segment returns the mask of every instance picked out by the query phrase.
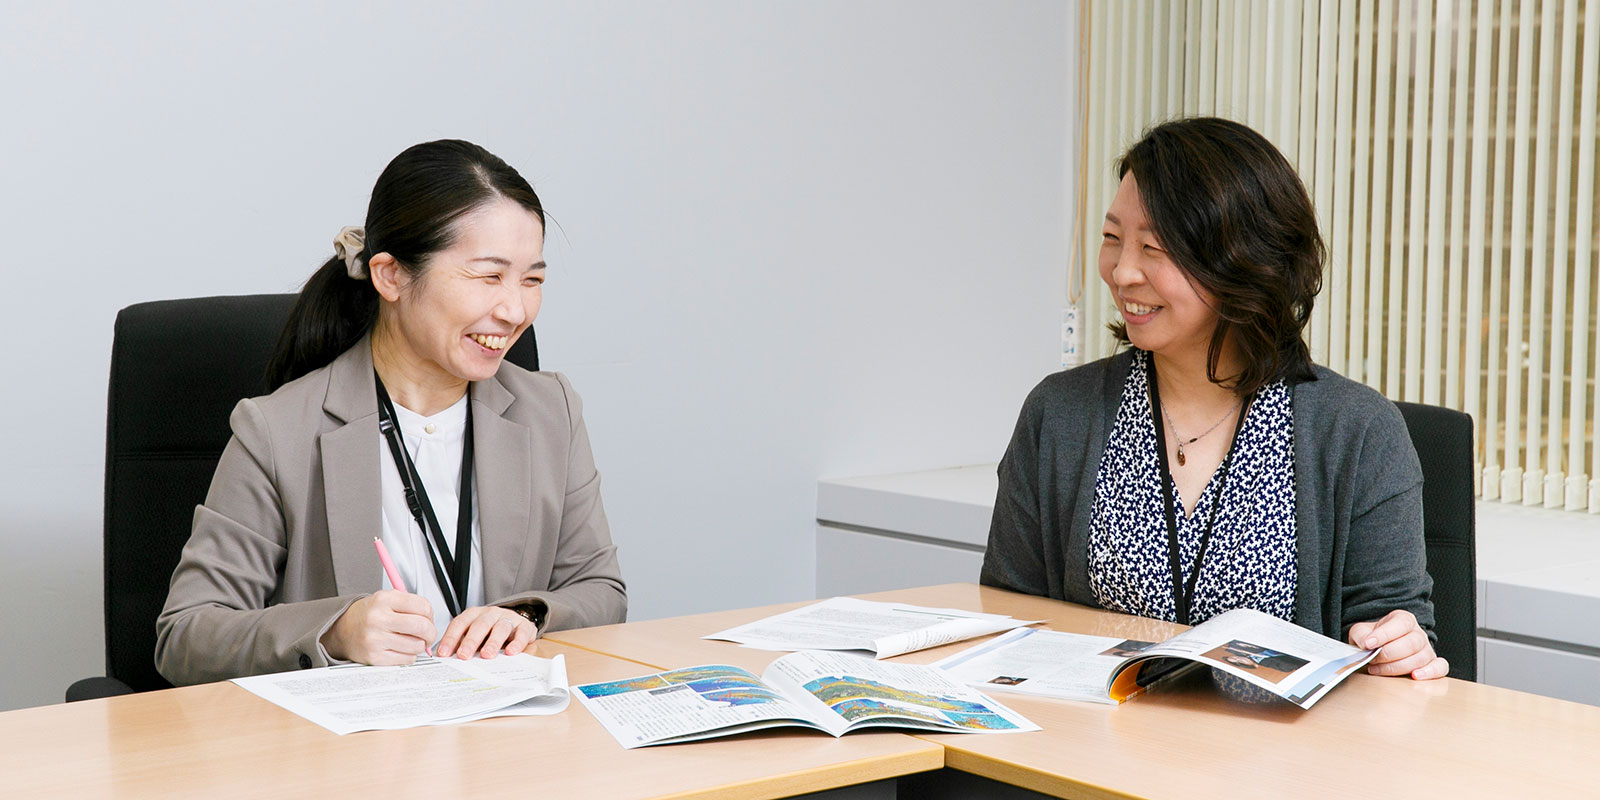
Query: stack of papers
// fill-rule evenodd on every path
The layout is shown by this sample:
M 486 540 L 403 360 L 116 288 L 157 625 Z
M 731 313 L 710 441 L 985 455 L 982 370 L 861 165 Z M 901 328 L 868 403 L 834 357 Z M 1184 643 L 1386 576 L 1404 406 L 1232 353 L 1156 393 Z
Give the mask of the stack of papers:
M 857 650 L 870 652 L 881 659 L 1033 624 L 1039 621 L 1019 621 L 1008 616 L 839 597 L 703 637 L 707 639 L 732 641 L 747 647 L 778 651 L 817 650 Z
M 235 684 L 339 735 L 366 730 L 386 730 L 463 722 L 497 716 L 551 715 L 563 711 L 571 701 L 563 656 L 547 659 L 524 654 L 486 659 L 463 660 L 421 657 L 412 665 L 387 667 L 346 665 L 233 679 Z

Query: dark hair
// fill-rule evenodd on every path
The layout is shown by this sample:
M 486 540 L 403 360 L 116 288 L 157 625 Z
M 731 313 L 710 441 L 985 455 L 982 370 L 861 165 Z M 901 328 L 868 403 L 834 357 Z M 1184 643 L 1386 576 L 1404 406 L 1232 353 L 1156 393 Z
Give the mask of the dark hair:
M 466 214 L 498 198 L 508 199 L 534 213 L 543 227 L 546 217 L 540 200 L 525 178 L 501 159 L 477 145 L 462 140 L 440 140 L 411 146 L 390 161 L 374 185 L 365 221 L 365 246 L 359 258 L 366 264 L 374 254 L 389 253 L 414 279 L 425 270 L 430 256 L 452 245 L 457 233 L 453 223 Z M 380 299 L 370 279 L 351 279 L 344 260 L 335 255 L 307 280 L 294 304 L 267 369 L 268 392 L 329 363 L 360 340 L 375 326 Z
M 1221 118 L 1203 117 L 1168 121 L 1152 128 L 1115 163 L 1119 179 L 1133 172 L 1144 208 L 1157 239 L 1181 269 L 1216 299 L 1219 322 L 1208 346 L 1207 373 L 1211 381 L 1248 395 L 1278 378 L 1290 382 L 1315 380 L 1309 351 L 1302 335 L 1321 285 L 1325 250 L 1311 202 L 1293 167 L 1267 139 L 1247 126 Z M 1242 357 L 1242 370 L 1235 376 L 1216 374 L 1225 341 L 1230 334 Z M 1125 324 L 1109 326 L 1118 340 L 1129 343 Z

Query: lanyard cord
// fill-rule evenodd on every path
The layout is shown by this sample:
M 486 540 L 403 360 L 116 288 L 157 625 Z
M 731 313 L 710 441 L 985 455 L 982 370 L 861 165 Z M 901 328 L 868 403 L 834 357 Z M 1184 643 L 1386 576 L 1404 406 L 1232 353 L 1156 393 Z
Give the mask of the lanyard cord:
M 1191 610 L 1198 579 L 1211 537 L 1219 508 L 1223 501 L 1232 459 L 1244 421 L 1254 400 L 1254 393 L 1242 401 L 1244 410 L 1240 412 L 1228 450 L 1219 466 L 1220 478 L 1192 570 L 1186 585 L 1182 578 L 1176 512 L 1162 418 L 1156 410 L 1161 404 L 1155 364 L 1152 356 L 1148 361 L 1150 398 L 1152 403 L 1152 417 L 1158 446 L 1157 451 L 1169 546 L 1169 563 L 1174 598 L 1176 622 L 1186 625 L 1190 624 Z
M 374 373 L 379 410 L 379 428 L 385 439 L 400 476 L 408 509 L 424 535 L 434 575 L 452 617 L 459 616 L 466 607 L 471 557 L 473 442 L 473 426 L 470 397 L 467 404 L 460 475 L 456 544 L 452 555 L 416 467 L 405 448 L 393 405 L 381 379 Z M 403 591 L 406 587 L 393 587 Z

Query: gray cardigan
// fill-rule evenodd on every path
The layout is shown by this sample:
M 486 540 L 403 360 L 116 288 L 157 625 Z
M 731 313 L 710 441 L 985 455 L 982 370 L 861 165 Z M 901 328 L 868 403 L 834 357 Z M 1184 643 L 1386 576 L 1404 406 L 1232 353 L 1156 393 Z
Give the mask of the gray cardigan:
M 1426 571 L 1421 502 L 1422 474 L 1404 422 L 1396 407 L 1372 389 L 1317 366 L 1316 379 L 1291 386 L 1294 415 L 1297 580 L 1295 623 L 1344 642 L 1353 623 L 1377 619 L 1396 608 L 1410 610 L 1433 639 L 1432 582 Z M 1045 378 L 1028 396 L 999 470 L 999 487 L 981 577 L 982 584 L 1093 606 L 1097 605 L 1088 578 L 1088 540 L 1096 477 L 1132 360 L 1132 350 Z

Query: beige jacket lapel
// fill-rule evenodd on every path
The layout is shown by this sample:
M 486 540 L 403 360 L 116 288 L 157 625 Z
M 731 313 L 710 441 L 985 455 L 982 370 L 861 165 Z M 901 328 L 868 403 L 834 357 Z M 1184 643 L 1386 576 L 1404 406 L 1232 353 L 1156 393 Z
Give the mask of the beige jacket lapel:
M 369 340 L 365 338 L 333 362 L 328 374 L 329 384 L 322 409 L 336 426 L 319 435 L 329 539 L 336 588 L 339 595 L 362 594 L 378 591 L 382 587 L 381 570 L 372 540 L 381 535 L 381 493 L 376 392 Z
M 480 523 L 483 583 L 486 601 L 492 603 L 515 593 L 516 587 L 524 585 L 517 573 L 530 537 L 532 456 L 529 428 L 503 416 L 516 399 L 495 377 L 473 384 L 472 391 L 477 507 Z
M 381 570 L 371 541 L 381 535 L 381 462 L 377 432 L 377 404 L 369 340 L 364 339 L 332 363 L 323 410 L 336 426 L 320 435 L 328 533 L 336 588 L 339 595 L 373 593 L 381 587 Z M 503 416 L 516 398 L 494 377 L 474 384 L 472 390 L 477 508 L 480 522 L 483 586 L 488 603 L 515 593 L 516 586 L 524 585 L 516 571 L 523 561 L 531 515 L 531 445 L 529 428 Z

